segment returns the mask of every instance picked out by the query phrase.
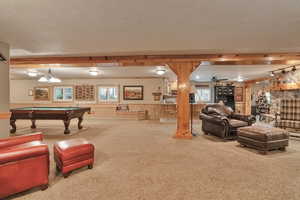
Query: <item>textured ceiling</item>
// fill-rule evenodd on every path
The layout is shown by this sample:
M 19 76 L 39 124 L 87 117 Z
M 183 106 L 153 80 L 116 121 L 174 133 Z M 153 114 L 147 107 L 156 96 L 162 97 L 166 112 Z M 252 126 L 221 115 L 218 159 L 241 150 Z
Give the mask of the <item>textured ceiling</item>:
M 171 0 L 157 1 L 135 0 L 128 1 L 116 0 L 90 0 L 86 1 L 80 0 L 43 0 L 39 1 L 33 0 L 22 1 L 18 0 L 0 0 L 0 41 L 10 43 L 12 56 L 53 55 L 86 55 L 139 54 L 146 53 L 150 54 L 165 53 L 217 53 L 230 52 L 239 53 L 253 52 L 257 53 L 270 52 L 300 52 L 300 0 L 277 1 L 271 0 L 230 0 L 226 1 L 212 0 Z

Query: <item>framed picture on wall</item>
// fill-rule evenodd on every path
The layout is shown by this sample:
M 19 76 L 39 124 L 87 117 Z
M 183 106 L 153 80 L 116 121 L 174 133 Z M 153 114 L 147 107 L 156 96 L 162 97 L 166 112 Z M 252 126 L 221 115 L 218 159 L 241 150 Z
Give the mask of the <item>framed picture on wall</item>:
M 134 85 L 123 86 L 123 100 L 143 100 L 143 86 L 139 85 L 133 86 Z
M 50 99 L 50 87 L 35 87 L 34 90 L 34 100 L 37 101 L 49 101 Z
M 243 100 L 243 87 L 236 87 L 235 90 L 235 101 L 238 102 L 242 102 Z
M 95 86 L 93 85 L 75 85 L 74 88 L 74 92 L 75 100 L 80 101 L 94 101 L 95 99 Z
M 71 86 L 54 86 L 53 91 L 53 100 L 56 102 L 72 102 L 73 100 L 73 87 Z

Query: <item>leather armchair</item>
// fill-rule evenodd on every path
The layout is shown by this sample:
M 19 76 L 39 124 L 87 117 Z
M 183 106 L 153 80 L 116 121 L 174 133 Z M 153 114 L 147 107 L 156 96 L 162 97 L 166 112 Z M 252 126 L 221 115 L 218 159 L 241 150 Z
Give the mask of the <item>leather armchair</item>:
M 33 134 L 0 139 L 0 199 L 8 196 L 34 187 L 39 186 L 43 189 L 47 189 L 48 185 L 49 165 L 49 153 L 48 146 L 42 142 L 43 138 L 42 134 L 38 133 L 39 134 Z
M 250 115 L 243 115 L 235 113 L 233 111 L 231 108 L 221 104 L 211 104 L 204 107 L 200 115 L 200 119 L 202 120 L 202 131 L 206 134 L 211 134 L 219 137 L 225 139 L 236 139 L 237 135 L 237 128 L 248 126 L 252 125 L 256 120 L 254 116 Z

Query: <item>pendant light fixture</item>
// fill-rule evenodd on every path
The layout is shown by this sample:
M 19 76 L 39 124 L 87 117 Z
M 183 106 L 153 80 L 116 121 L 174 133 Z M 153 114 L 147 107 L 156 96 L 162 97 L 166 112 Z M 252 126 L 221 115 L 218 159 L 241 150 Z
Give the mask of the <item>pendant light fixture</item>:
M 60 79 L 56 77 L 52 74 L 51 69 L 49 69 L 47 74 L 41 77 L 38 81 L 38 82 L 53 83 L 60 83 L 61 81 Z

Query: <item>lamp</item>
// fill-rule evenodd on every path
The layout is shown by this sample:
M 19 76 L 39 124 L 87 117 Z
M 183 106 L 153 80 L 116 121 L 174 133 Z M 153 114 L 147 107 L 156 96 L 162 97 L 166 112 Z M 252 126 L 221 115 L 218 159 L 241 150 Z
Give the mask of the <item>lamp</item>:
M 49 69 L 47 74 L 41 77 L 38 81 L 40 82 L 55 83 L 60 83 L 61 81 L 60 79 L 56 77 L 52 74 L 51 69 Z

